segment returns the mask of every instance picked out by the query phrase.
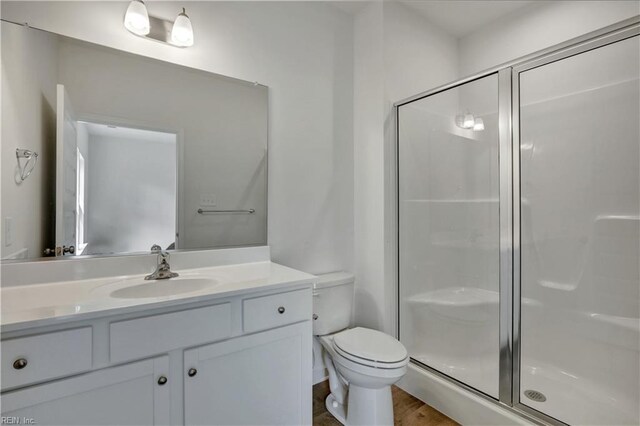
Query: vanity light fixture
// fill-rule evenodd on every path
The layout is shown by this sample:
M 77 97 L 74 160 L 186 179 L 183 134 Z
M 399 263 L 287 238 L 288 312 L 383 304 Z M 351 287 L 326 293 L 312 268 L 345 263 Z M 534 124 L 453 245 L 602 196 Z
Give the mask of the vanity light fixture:
M 485 128 L 483 119 L 474 117 L 474 115 L 467 111 L 466 113 L 456 115 L 455 121 L 457 126 L 463 129 L 468 130 L 479 131 L 483 131 Z
M 125 28 L 134 34 L 141 36 L 149 35 L 150 29 L 150 22 L 146 6 L 142 0 L 132 0 L 127 9 L 124 20 L 124 24 Z
M 463 121 L 462 126 L 463 128 L 468 129 L 473 128 L 475 121 L 474 117 L 471 113 L 467 112 L 463 117 Z
M 475 131 L 482 131 L 485 129 L 483 119 L 481 118 L 475 118 L 473 129 Z
M 155 17 L 148 14 L 146 6 L 142 0 L 132 0 L 127 9 L 124 19 L 124 25 L 126 29 L 135 35 L 177 47 L 189 47 L 193 45 L 194 41 L 193 27 L 184 7 L 174 22 Z
M 177 17 L 173 25 L 171 33 L 171 41 L 174 45 L 182 47 L 187 47 L 192 46 L 194 41 L 192 24 L 186 12 L 184 7 Z
M 475 117 L 469 112 L 465 112 L 467 113 L 456 115 L 455 120 L 457 126 L 464 129 L 471 129 L 474 127 L 475 123 Z

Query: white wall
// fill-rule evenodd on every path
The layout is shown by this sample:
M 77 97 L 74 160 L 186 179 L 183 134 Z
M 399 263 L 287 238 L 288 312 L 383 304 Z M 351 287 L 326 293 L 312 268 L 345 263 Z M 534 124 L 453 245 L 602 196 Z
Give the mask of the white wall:
M 461 76 L 468 75 L 557 44 L 640 14 L 640 4 L 636 1 L 538 1 L 503 17 L 480 30 L 461 38 L 459 42 L 460 68 Z
M 2 45 L 7 49 L 2 49 L 2 65 L 1 152 L 2 162 L 0 219 L 2 223 L 0 232 L 2 236 L 0 252 L 3 258 L 27 248 L 29 256 L 42 256 L 42 252 L 47 245 L 53 246 L 55 236 L 46 230 L 53 230 L 55 181 L 47 178 L 55 173 L 55 117 L 57 68 L 57 43 L 45 34 L 26 30 L 18 26 L 2 24 Z M 15 148 L 34 150 L 39 154 L 38 162 L 30 176 L 22 184 L 15 181 L 17 166 Z M 5 218 L 12 218 L 12 241 L 8 241 L 5 226 Z M 35 119 L 26 120 L 25 117 L 35 117 Z M 30 52 L 23 56 L 20 52 Z M 9 51 L 18 53 L 9 55 Z
M 392 2 L 385 2 L 384 7 L 384 34 L 385 92 L 389 109 L 395 102 L 423 91 L 449 82 L 458 75 L 458 40 L 425 18 L 400 3 Z
M 354 29 L 354 123 L 355 225 L 356 281 L 355 324 L 381 329 L 394 335 L 396 328 L 396 288 L 395 249 L 396 231 L 394 223 L 395 211 L 395 171 L 393 102 L 454 79 L 457 75 L 457 40 L 400 4 L 392 2 L 372 2 L 356 15 Z
M 353 256 L 353 216 L 352 33 L 351 18 L 342 11 L 321 2 L 190 2 L 186 7 L 195 29 L 195 46 L 187 49 L 177 49 L 132 36 L 122 27 L 122 18 L 128 2 L 2 2 L 2 17 L 11 21 L 28 22 L 35 27 L 132 52 L 251 81 L 256 81 L 269 86 L 269 240 L 274 260 L 306 271 L 318 273 L 341 269 L 351 269 Z M 148 5 L 150 14 L 173 20 L 184 3 L 152 2 Z
M 355 219 L 355 272 L 356 278 L 354 319 L 356 324 L 385 330 L 385 321 L 386 305 L 384 299 L 385 292 L 384 267 L 384 93 L 383 9 L 382 3 L 377 2 L 369 5 L 355 17 L 354 30 L 354 175 L 355 203 L 354 207 Z
M 177 193 L 176 182 L 177 147 L 175 135 L 169 138 L 162 136 L 160 141 L 156 132 L 145 132 L 148 139 L 120 137 L 90 134 L 88 146 L 88 196 L 85 207 L 87 217 L 88 233 L 86 254 L 122 253 L 127 252 L 147 252 L 153 244 L 159 244 L 163 249 L 175 242 Z

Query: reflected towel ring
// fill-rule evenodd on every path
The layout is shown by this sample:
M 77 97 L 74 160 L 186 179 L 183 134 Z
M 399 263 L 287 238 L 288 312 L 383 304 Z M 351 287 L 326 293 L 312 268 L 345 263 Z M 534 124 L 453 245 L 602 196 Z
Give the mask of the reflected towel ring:
M 22 149 L 16 149 L 16 156 L 18 164 L 18 167 L 20 182 L 22 182 L 27 179 L 34 169 L 36 165 L 38 156 L 36 152 L 30 150 Z M 27 159 L 23 167 L 20 161 L 21 157 Z

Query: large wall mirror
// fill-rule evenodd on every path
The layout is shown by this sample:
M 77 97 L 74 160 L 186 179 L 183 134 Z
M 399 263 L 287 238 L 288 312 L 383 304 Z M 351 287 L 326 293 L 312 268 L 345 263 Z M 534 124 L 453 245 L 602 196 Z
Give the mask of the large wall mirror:
M 3 260 L 21 260 L 50 256 L 67 257 L 147 252 L 154 243 L 165 249 L 203 249 L 267 244 L 267 169 L 268 89 L 264 86 L 148 58 L 3 21 L 1 25 L 2 95 L 1 139 L 2 167 L 0 216 L 2 221 L 1 256 Z

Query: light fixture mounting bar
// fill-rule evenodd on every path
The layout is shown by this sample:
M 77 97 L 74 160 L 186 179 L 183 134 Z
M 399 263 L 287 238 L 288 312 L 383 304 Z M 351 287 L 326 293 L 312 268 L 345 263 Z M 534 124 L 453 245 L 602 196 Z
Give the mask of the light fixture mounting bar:
M 137 35 L 140 37 L 149 39 L 173 46 L 174 47 L 182 47 L 176 45 L 171 42 L 171 31 L 173 27 L 173 22 L 149 15 L 150 30 L 147 35 Z

